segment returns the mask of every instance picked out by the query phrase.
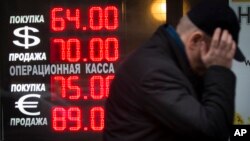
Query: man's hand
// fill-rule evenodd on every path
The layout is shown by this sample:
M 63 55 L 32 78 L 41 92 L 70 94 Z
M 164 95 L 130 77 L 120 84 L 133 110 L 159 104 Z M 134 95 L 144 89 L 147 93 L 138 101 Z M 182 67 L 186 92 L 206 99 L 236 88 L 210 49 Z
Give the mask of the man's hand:
M 219 28 L 217 28 L 214 33 L 213 35 L 209 49 L 207 51 L 205 45 L 201 47 L 201 56 L 202 60 L 206 67 L 207 68 L 214 65 L 221 66 L 225 67 L 230 69 L 232 65 L 232 61 L 235 54 L 236 48 L 236 44 L 229 32 L 226 30 L 223 31 Z

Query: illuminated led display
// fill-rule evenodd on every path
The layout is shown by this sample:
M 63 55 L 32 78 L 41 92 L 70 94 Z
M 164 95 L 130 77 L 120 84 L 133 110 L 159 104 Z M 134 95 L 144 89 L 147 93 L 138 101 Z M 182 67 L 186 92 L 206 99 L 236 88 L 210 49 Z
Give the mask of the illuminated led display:
M 50 40 L 50 54 L 53 55 L 50 59 L 51 63 L 59 63 L 63 62 L 67 63 L 88 62 L 100 63 L 105 62 L 115 62 L 119 60 L 119 51 L 120 49 L 119 38 L 116 34 L 109 36 L 100 36 L 96 35 L 88 38 L 82 38 L 74 36 L 52 36 Z M 51 29 L 52 35 L 57 35 L 57 33 L 63 33 L 68 31 L 66 30 L 77 30 L 81 29 L 84 31 L 89 30 L 94 32 L 101 31 L 111 32 L 111 33 L 119 28 L 119 8 L 116 6 L 92 6 L 88 8 L 89 14 L 88 21 L 89 21 L 88 25 L 81 26 L 81 9 L 77 8 L 76 9 L 61 7 L 52 8 L 50 12 L 51 22 Z M 96 101 L 105 100 L 108 96 L 110 83 L 114 79 L 114 75 L 108 75 L 96 74 L 86 78 L 81 78 L 81 76 L 75 75 L 63 76 L 65 75 L 51 75 L 51 87 L 52 101 L 55 101 L 59 99 L 63 99 L 71 101 L 84 101 L 89 100 Z M 83 131 L 87 132 L 92 131 L 102 131 L 104 127 L 104 116 L 105 112 L 103 106 L 91 107 L 83 110 L 79 107 L 67 107 L 57 106 L 52 109 L 52 120 L 53 122 L 52 127 L 55 132 L 72 132 Z M 85 113 L 89 115 L 89 126 L 83 125 L 82 119 L 86 119 Z M 79 83 L 84 79 L 88 82 L 88 87 L 84 90 L 84 86 Z M 73 28 L 69 28 L 68 24 L 73 25 Z
M 82 122 L 84 116 L 82 116 L 83 112 L 79 107 L 71 107 L 67 108 L 63 107 L 54 107 L 52 110 L 52 117 L 53 129 L 58 132 L 69 131 L 76 132 L 74 131 L 79 131 L 83 128 L 82 132 L 87 131 L 90 129 L 95 132 L 98 132 L 103 130 L 104 126 L 104 111 L 103 107 L 95 107 L 91 108 L 89 112 L 90 116 L 90 120 L 89 118 L 90 124 L 90 128 L 86 127 L 83 127 Z
M 79 81 L 82 79 L 78 77 L 80 76 L 69 76 L 69 77 L 54 75 L 56 76 L 51 76 L 51 90 L 52 100 L 56 100 L 56 98 L 59 98 L 71 100 L 80 100 L 82 97 L 83 95 L 83 99 L 86 99 L 86 94 L 85 97 L 83 93 L 80 93 L 84 91 L 85 90 L 82 90 L 83 86 L 79 85 L 74 84 L 76 83 L 79 84 Z M 94 75 L 90 77 L 89 82 L 89 92 L 88 92 L 90 97 L 95 100 L 102 100 L 108 97 L 109 91 L 109 87 L 111 82 L 114 78 L 114 75 L 109 75 L 105 77 L 101 75 Z
M 91 6 L 89 9 L 89 14 L 88 19 L 89 23 L 89 28 L 94 31 L 103 30 L 111 30 L 109 31 L 116 30 L 119 26 L 119 17 L 118 15 L 119 11 L 117 7 L 115 6 L 108 6 L 101 8 L 103 7 L 97 6 Z M 69 23 L 71 23 L 75 25 L 76 26 L 74 26 L 76 30 L 80 29 L 80 21 L 81 17 L 80 13 L 80 9 L 72 9 L 60 7 L 56 7 L 51 10 L 51 30 L 56 32 L 60 32 L 66 30 L 68 22 Z M 82 30 L 86 30 L 86 26 L 82 26 Z
M 122 17 L 122 0 L 118 1 L 109 0 L 105 1 L 94 0 L 90 1 L 86 0 L 77 0 L 71 1 L 65 0 L 59 1 L 55 0 L 43 2 L 42 0 L 38 0 L 29 4 L 15 0 L 10 0 L 14 4 L 18 4 L 18 8 L 11 5 L 6 14 L 7 19 L 6 34 L 8 37 L 6 44 L 6 50 L 9 71 L 8 80 L 9 92 L 11 96 L 5 99 L 4 107 L 4 138 L 8 141 L 16 141 L 20 139 L 27 141 L 34 141 L 38 140 L 49 141 L 101 141 L 104 127 L 105 113 L 104 104 L 109 95 L 109 88 L 114 78 L 114 73 L 121 56 L 123 28 Z
M 91 61 L 96 62 L 106 61 L 110 62 L 114 62 L 118 60 L 119 58 L 119 40 L 115 37 L 110 37 L 105 39 L 99 38 L 91 38 L 89 42 L 89 48 L 85 49 L 80 45 L 84 45 L 85 44 L 81 44 L 80 39 L 74 38 L 66 39 L 58 38 L 52 39 L 51 46 L 51 54 L 58 54 L 55 52 L 60 52 L 59 55 L 51 59 L 52 62 L 58 62 L 62 61 L 69 62 L 77 62 L 81 61 L 85 62 L 90 59 Z M 89 51 L 89 56 L 82 57 L 83 52 L 85 51 Z M 55 58 L 58 57 L 60 58 Z

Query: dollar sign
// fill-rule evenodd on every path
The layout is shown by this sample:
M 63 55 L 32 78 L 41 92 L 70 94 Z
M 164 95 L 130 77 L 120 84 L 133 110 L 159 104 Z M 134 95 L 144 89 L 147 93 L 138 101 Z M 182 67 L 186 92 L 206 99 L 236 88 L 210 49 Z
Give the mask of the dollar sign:
M 21 41 L 15 40 L 14 39 L 13 43 L 18 46 L 23 47 L 26 49 L 30 49 L 28 48 L 38 45 L 40 43 L 40 39 L 39 38 L 35 36 L 31 36 L 29 35 L 29 31 L 35 32 L 33 33 L 39 32 L 39 30 L 35 28 L 26 26 L 23 27 L 19 28 L 18 28 L 14 30 L 13 34 L 18 37 L 23 38 L 24 38 L 24 43 L 19 42 Z M 32 40 L 34 41 L 30 43 L 30 40 Z

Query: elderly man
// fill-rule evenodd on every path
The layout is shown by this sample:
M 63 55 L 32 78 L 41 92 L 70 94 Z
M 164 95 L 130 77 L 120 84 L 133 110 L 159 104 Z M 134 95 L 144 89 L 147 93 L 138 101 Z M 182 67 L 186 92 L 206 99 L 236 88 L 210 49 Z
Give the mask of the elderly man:
M 106 118 L 104 134 L 104 141 L 175 141 L 184 140 L 189 141 L 198 140 L 202 141 L 206 140 L 227 141 L 229 137 L 229 129 L 233 121 L 236 77 L 230 69 L 234 58 L 239 61 L 243 61 L 244 57 L 237 45 L 238 41 L 239 27 L 236 15 L 228 5 L 220 0 L 204 0 L 190 11 L 187 15 L 182 18 L 177 26 L 176 30 L 169 25 L 164 25 L 160 27 L 146 44 L 135 51 L 122 63 L 117 72 L 114 80 L 111 86 L 110 95 L 106 103 Z

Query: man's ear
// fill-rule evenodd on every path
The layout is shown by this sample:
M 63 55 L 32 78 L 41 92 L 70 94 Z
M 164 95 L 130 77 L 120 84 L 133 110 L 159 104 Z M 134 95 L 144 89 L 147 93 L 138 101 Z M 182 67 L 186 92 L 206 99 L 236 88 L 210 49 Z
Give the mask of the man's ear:
M 204 36 L 202 32 L 198 31 L 194 32 L 190 35 L 188 41 L 190 50 L 191 49 L 192 50 L 200 48 L 204 43 Z

